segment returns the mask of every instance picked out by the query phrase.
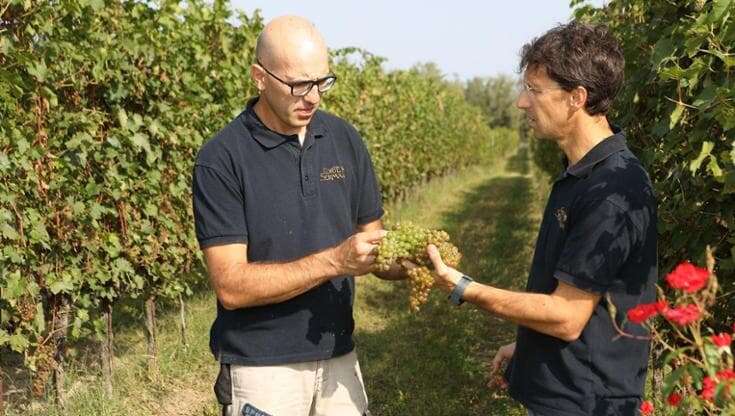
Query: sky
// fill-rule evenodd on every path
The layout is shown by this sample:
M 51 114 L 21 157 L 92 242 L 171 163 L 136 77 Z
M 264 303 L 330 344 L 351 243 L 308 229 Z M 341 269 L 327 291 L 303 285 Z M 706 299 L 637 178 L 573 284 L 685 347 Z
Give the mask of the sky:
M 385 69 L 406 69 L 417 63 L 435 62 L 447 78 L 466 80 L 476 76 L 515 75 L 518 62 L 518 53 L 524 44 L 557 24 L 567 22 L 571 14 L 568 0 L 518 0 L 482 1 L 452 0 L 448 1 L 384 0 L 360 1 L 350 0 L 336 1 L 314 0 L 231 0 L 232 6 L 250 15 L 258 8 L 266 22 L 274 17 L 286 14 L 300 15 L 312 21 L 321 32 L 330 48 L 357 47 L 386 58 Z M 600 6 L 604 0 L 588 0 L 587 3 Z

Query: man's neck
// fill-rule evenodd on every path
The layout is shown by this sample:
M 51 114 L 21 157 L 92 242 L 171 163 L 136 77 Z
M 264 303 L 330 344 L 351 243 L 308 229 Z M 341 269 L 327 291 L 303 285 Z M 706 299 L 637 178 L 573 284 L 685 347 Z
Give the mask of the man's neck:
M 269 129 L 277 133 L 284 135 L 297 135 L 301 145 L 303 145 L 307 129 L 306 126 L 298 128 L 291 127 L 282 122 L 273 112 L 265 101 L 260 97 L 254 106 L 254 110 L 261 122 Z
M 605 139 L 613 134 L 609 124 L 605 116 L 599 116 L 595 117 L 586 117 L 578 122 L 563 138 L 558 141 L 559 146 L 566 156 L 569 162 L 569 166 L 573 166 L 578 162 L 593 148 Z

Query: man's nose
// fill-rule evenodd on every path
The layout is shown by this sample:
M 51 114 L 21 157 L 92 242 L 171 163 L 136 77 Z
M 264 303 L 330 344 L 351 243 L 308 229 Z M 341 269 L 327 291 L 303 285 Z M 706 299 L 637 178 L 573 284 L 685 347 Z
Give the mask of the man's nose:
M 529 101 L 525 94 L 522 92 L 518 97 L 515 104 L 517 108 L 522 109 L 527 109 L 530 105 Z
M 313 85 L 311 89 L 309 91 L 303 98 L 308 102 L 312 104 L 316 104 L 320 101 L 321 95 L 318 90 L 318 86 L 317 85 Z

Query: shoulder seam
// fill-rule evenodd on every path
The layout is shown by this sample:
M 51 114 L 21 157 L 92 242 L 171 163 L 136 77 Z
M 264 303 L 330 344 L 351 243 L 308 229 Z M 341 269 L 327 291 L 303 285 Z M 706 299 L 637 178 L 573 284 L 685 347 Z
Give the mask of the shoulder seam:
M 217 173 L 217 174 L 221 179 L 226 181 L 228 182 L 230 186 L 235 186 L 233 187 L 239 188 L 239 187 L 236 183 L 232 183 L 228 177 L 229 176 L 225 174 L 218 168 L 204 163 L 198 162 L 195 163 L 195 168 L 200 167 L 208 169 L 213 171 Z

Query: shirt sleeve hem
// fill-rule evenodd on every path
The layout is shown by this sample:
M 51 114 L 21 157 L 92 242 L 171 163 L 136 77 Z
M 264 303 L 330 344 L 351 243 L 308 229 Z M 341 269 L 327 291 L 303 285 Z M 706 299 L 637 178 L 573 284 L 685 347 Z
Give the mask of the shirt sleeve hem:
M 220 236 L 207 238 L 198 240 L 199 242 L 200 249 L 204 249 L 209 247 L 225 245 L 230 244 L 247 244 L 248 242 L 247 235 L 230 235 L 228 236 Z
M 358 217 L 357 222 L 358 225 L 363 225 L 376 220 L 380 219 L 384 215 L 384 211 L 382 207 L 372 213 L 364 216 Z
M 588 280 L 590 279 L 581 278 L 560 270 L 556 270 L 554 274 L 555 278 L 560 281 L 564 282 L 573 286 L 578 289 L 588 292 L 599 294 L 603 294 L 609 290 L 607 286 Z

